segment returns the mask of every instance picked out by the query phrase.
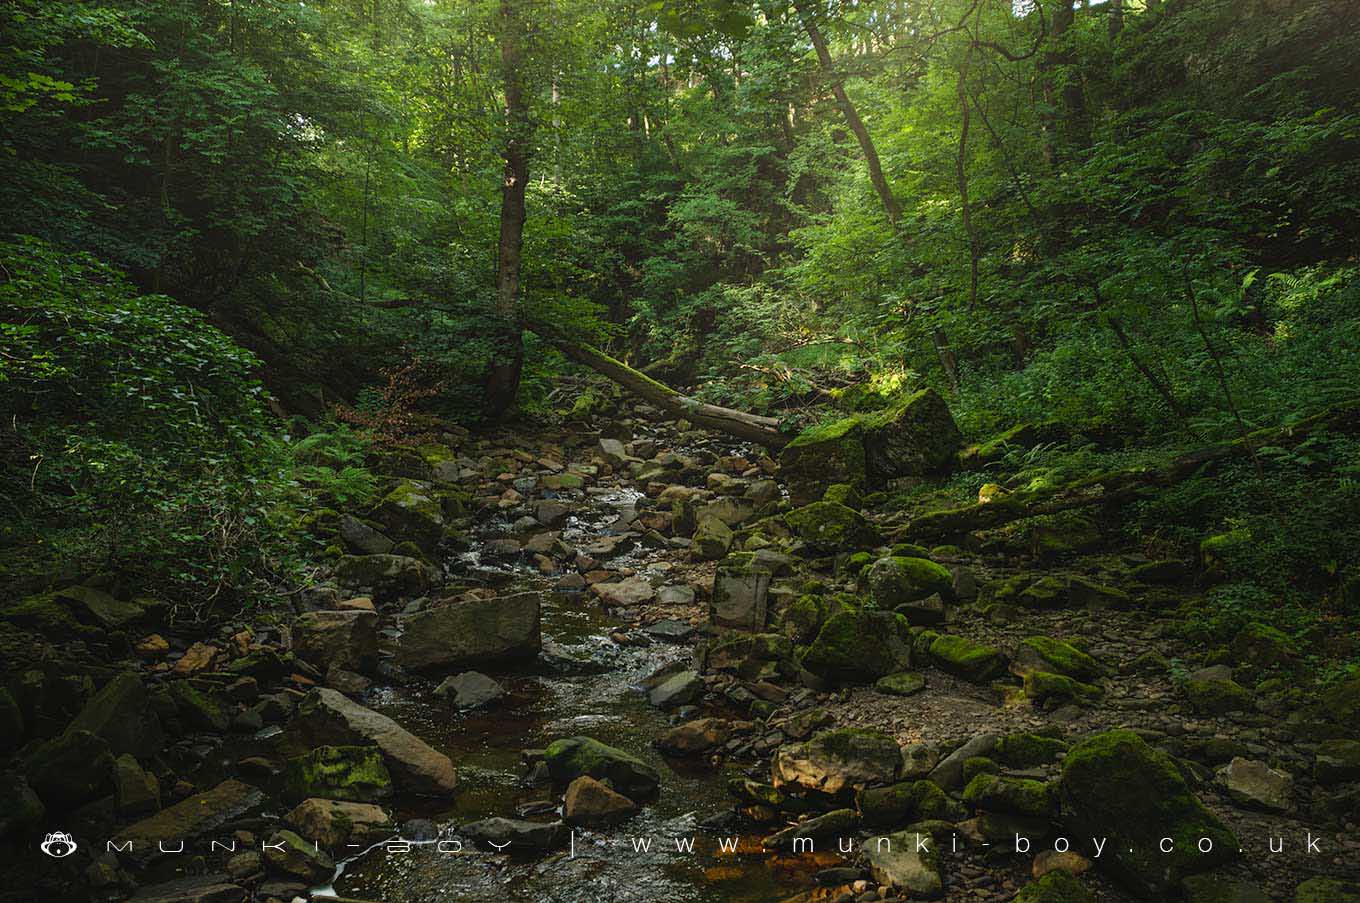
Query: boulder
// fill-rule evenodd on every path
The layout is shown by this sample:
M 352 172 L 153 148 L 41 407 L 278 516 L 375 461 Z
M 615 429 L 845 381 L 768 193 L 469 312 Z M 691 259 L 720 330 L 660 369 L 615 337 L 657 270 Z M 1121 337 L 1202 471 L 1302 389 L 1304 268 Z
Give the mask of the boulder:
M 321 883 L 333 877 L 336 865 L 330 856 L 292 831 L 284 829 L 276 831 L 262 845 L 264 859 L 272 870 L 296 878 L 309 885 Z
M 780 475 L 787 484 L 793 505 L 806 505 L 821 499 L 827 484 L 845 484 L 862 488 L 868 485 L 866 456 L 863 439 L 863 431 L 857 419 L 848 418 L 828 425 L 805 430 L 784 447 L 779 456 Z
M 385 764 L 380 750 L 372 746 L 320 746 L 288 761 L 285 771 L 284 785 L 290 799 L 322 798 L 336 800 L 356 800 L 368 802 L 392 796 L 393 790 L 391 776 Z
M 936 784 L 928 780 L 917 780 L 862 790 L 857 796 L 856 803 L 865 824 L 876 827 L 888 827 L 918 821 L 937 819 L 957 822 L 966 814 L 964 808 L 949 796 Z
M 1028 637 L 1018 645 L 1010 666 L 1011 672 L 1022 677 L 1037 670 L 1064 675 L 1080 681 L 1091 682 L 1107 674 L 1109 670 L 1090 655 L 1063 641 L 1044 636 Z
M 1269 767 L 1265 763 L 1235 756 L 1229 763 L 1218 770 L 1217 779 L 1235 802 L 1245 807 L 1272 812 L 1284 812 L 1289 810 L 1293 803 L 1293 779 L 1289 774 Z
M 803 743 L 785 744 L 778 749 L 772 761 L 772 775 L 775 788 L 811 791 L 836 796 L 872 785 L 893 783 L 900 775 L 903 767 L 902 752 L 893 738 L 881 732 L 856 728 L 842 728 L 820 733 Z
M 741 553 L 728 556 L 720 562 L 715 572 L 710 611 L 710 621 L 717 626 L 757 632 L 764 630 L 768 616 L 767 607 L 767 596 L 772 576 L 770 570 L 756 563 L 754 553 Z
M 563 822 L 546 823 L 494 817 L 469 823 L 461 827 L 460 834 L 496 852 L 509 854 L 544 853 L 558 850 L 568 843 L 568 832 Z
M 947 791 L 961 785 L 963 781 L 964 764 L 970 759 L 990 755 L 998 741 L 997 735 L 989 733 L 972 737 L 939 762 L 929 773 L 929 780 Z
M 104 795 L 111 787 L 113 759 L 108 742 L 101 737 L 84 730 L 69 729 L 61 735 L 38 744 L 27 751 L 22 770 L 31 786 L 49 809 L 71 809 Z
M 372 611 L 356 610 L 321 610 L 302 614 L 294 622 L 292 630 L 293 650 L 297 657 L 325 671 L 332 666 L 355 671 L 370 671 L 376 664 L 378 656 L 378 615 Z
M 723 558 L 732 547 L 734 536 L 732 529 L 721 520 L 715 517 L 707 517 L 698 520 L 692 539 L 691 552 L 692 557 L 700 561 L 715 561 Z
M 1185 684 L 1183 688 L 1191 708 L 1197 713 L 1206 714 L 1225 714 L 1231 712 L 1248 711 L 1252 706 L 1252 698 L 1250 692 L 1230 678 L 1212 677 L 1202 677 L 1192 674 Z
M 854 834 L 859 824 L 859 819 L 854 809 L 847 808 L 833 810 L 818 816 L 807 819 L 775 833 L 764 840 L 762 844 L 767 849 L 792 849 L 796 852 L 800 851 L 800 846 L 797 842 L 803 840 L 813 840 L 830 837 L 846 837 Z
M 1253 884 L 1231 879 L 1221 874 L 1202 874 L 1188 877 L 1182 884 L 1184 895 L 1184 903 L 1271 903 L 1272 899 Z
M 684 670 L 667 677 L 648 691 L 649 700 L 652 705 L 662 709 L 671 709 L 692 704 L 701 699 L 705 688 L 704 681 L 696 671 Z
M 486 707 L 502 698 L 506 692 L 503 686 L 488 676 L 474 671 L 469 671 L 446 679 L 434 690 L 435 695 L 448 700 L 458 709 L 473 709 Z
M 646 577 L 638 575 L 618 581 L 594 584 L 591 592 L 598 597 L 603 605 L 609 607 L 632 608 L 649 602 L 656 597 L 656 591 Z
M 95 623 L 107 629 L 116 630 L 129 626 L 145 617 L 147 612 L 143 605 L 137 602 L 120 600 L 101 590 L 86 586 L 71 586 L 54 593 L 56 599 L 69 605 L 83 613 L 85 620 Z
M 899 889 L 912 899 L 936 899 L 943 896 L 944 890 L 938 851 L 931 836 L 913 831 L 903 831 L 895 834 L 868 838 L 862 846 L 872 876 L 878 884 Z
M 1100 699 L 1104 691 L 1100 686 L 1084 683 L 1063 675 L 1042 671 L 1032 671 L 1024 676 L 1023 685 L 1026 697 L 1036 704 L 1042 705 L 1054 699 L 1059 704 L 1067 703 L 1076 704 L 1092 703 Z
M 582 776 L 573 780 L 568 787 L 565 795 L 563 809 L 564 820 L 570 825 L 585 826 L 595 826 L 613 824 L 623 820 L 636 813 L 639 807 L 631 800 L 590 776 Z
M 339 537 L 345 546 L 359 555 L 386 554 L 390 553 L 395 545 L 394 541 L 352 515 L 346 514 L 340 517 L 338 532 Z
M 1360 903 L 1360 882 L 1324 877 L 1315 877 L 1304 882 L 1297 887 L 1295 892 L 1294 903 Z
M 403 667 L 414 670 L 453 670 L 483 663 L 528 659 L 536 656 L 541 648 L 540 621 L 541 599 L 539 593 L 521 593 L 507 596 L 455 599 L 402 619 L 403 632 L 397 650 L 396 660 Z
M 977 643 L 963 637 L 942 634 L 932 642 L 929 648 L 931 658 L 936 667 L 945 672 L 974 683 L 986 683 L 1004 672 L 1007 664 L 1005 656 L 996 648 L 983 644 Z
M 1061 811 L 1064 828 L 1078 836 L 1110 836 L 1109 849 L 1095 863 L 1142 896 L 1163 899 L 1187 876 L 1210 870 L 1236 858 L 1240 844 L 1227 827 L 1198 801 L 1169 756 L 1149 746 L 1132 731 L 1117 730 L 1094 735 L 1072 747 L 1064 761 L 1060 786 Z M 1171 852 L 1161 852 L 1161 838 L 1171 838 Z
M 395 554 L 344 555 L 336 564 L 335 578 L 338 583 L 348 588 L 368 591 L 376 601 L 390 601 L 406 596 L 414 596 L 426 593 L 438 578 L 434 568 L 419 559 Z
M 919 601 L 938 593 L 952 593 L 953 575 L 948 568 L 923 558 L 900 556 L 889 556 L 876 560 L 868 571 L 868 585 L 870 594 L 877 608 L 888 610 Z
M 155 775 L 144 770 L 131 754 L 122 754 L 114 760 L 112 776 L 113 780 L 115 806 L 120 816 L 127 818 L 146 815 L 160 809 L 161 803 L 159 782 Z
M 409 479 L 403 479 L 381 500 L 373 513 L 373 517 L 384 526 L 388 536 L 413 542 L 425 552 L 432 552 L 437 546 L 444 533 L 445 521 L 442 507 L 429 486 Z
M 164 855 L 157 845 L 162 841 L 184 840 L 189 843 L 212 832 L 261 806 L 265 800 L 264 793 L 252 786 L 229 778 L 210 790 L 189 797 L 121 830 L 113 840 L 120 854 L 142 864 Z
M 1014 903 L 1091 903 L 1094 898 L 1088 889 L 1081 883 L 1079 879 L 1067 871 L 1059 869 L 1055 869 L 1044 874 L 1032 883 L 1025 886 L 1014 899 Z
M 454 766 L 447 756 L 438 752 L 386 716 L 359 705 L 335 690 L 320 688 L 311 691 L 299 706 L 298 716 L 288 730 L 305 750 L 321 746 L 375 746 L 381 751 L 385 763 L 398 788 L 416 794 L 444 795 L 452 792 L 457 784 Z
M 1316 755 L 1313 772 L 1314 778 L 1320 785 L 1327 786 L 1352 781 L 1360 781 L 1360 740 L 1337 739 L 1325 741 L 1319 745 Z
M 880 538 L 877 531 L 860 512 L 834 502 L 815 502 L 784 514 L 784 519 L 791 530 L 814 553 L 827 554 L 873 547 L 878 544 Z
M 145 757 L 159 753 L 164 742 L 164 734 L 158 715 L 149 705 L 145 686 L 135 673 L 124 672 L 109 680 L 85 705 L 68 727 L 72 731 L 84 730 L 101 738 L 108 743 L 109 749 L 114 755 L 129 753 L 134 756 Z
M 921 675 L 916 673 L 903 671 L 887 675 L 877 680 L 874 685 L 875 690 L 886 695 L 903 696 L 913 695 L 925 689 L 927 680 Z
M 891 612 L 870 610 L 866 611 L 842 611 L 831 616 L 820 629 L 815 639 L 803 656 L 802 663 L 807 670 L 828 680 L 843 682 L 870 682 L 911 667 L 911 640 L 907 620 L 900 615 Z
M 387 813 L 378 806 L 366 803 L 309 797 L 284 816 L 284 822 L 293 828 L 302 836 L 315 841 L 325 848 L 338 849 L 353 841 L 361 844 L 376 841 L 390 835 L 395 829 Z
M 219 733 L 226 731 L 230 724 L 230 716 L 217 696 L 210 691 L 201 689 L 189 680 L 176 680 L 168 683 L 166 688 L 169 698 L 173 701 L 179 721 L 188 729 Z
M 586 776 L 607 782 L 616 790 L 634 800 L 646 799 L 656 793 L 660 783 L 660 775 L 654 768 L 629 753 L 585 736 L 577 736 L 556 741 L 548 746 L 544 756 L 548 771 L 554 783 L 560 786 L 569 786 L 577 777 Z
M 732 736 L 729 722 L 723 719 L 708 717 L 683 723 L 666 731 L 658 737 L 654 744 L 662 752 L 675 755 L 696 755 L 725 744 Z
M 1056 814 L 1056 801 L 1049 785 L 1036 780 L 984 773 L 976 775 L 968 784 L 962 794 L 963 800 L 981 810 L 1046 820 Z

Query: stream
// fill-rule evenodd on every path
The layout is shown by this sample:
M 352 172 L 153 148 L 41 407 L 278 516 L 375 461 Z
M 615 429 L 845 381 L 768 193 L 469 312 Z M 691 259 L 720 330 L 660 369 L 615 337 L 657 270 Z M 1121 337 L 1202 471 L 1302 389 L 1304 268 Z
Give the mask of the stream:
M 816 866 L 811 857 L 781 857 L 761 852 L 758 838 L 742 836 L 735 852 L 717 850 L 723 832 L 699 830 L 698 821 L 733 806 L 716 770 L 702 761 L 664 758 L 651 747 L 651 740 L 671 725 L 666 713 L 650 705 L 639 683 L 660 667 L 693 654 L 690 646 L 656 642 L 649 646 L 617 645 L 609 634 L 631 626 L 609 615 L 589 594 L 553 592 L 553 581 L 522 562 L 484 561 L 479 550 L 498 537 L 526 538 L 503 513 L 479 526 L 475 549 L 448 564 L 452 587 L 495 584 L 502 593 L 542 592 L 542 631 L 545 653 L 533 665 L 515 670 L 484 669 L 505 687 L 508 695 L 488 710 L 458 712 L 432 694 L 433 684 L 374 688 L 366 702 L 453 759 L 460 786 L 453 801 L 413 801 L 396 812 L 398 819 L 423 818 L 438 824 L 441 838 L 458 837 L 457 825 L 492 816 L 550 821 L 560 818 L 560 805 L 549 787 L 528 785 L 521 749 L 543 748 L 556 739 L 583 734 L 628 751 L 657 768 L 662 777 L 660 795 L 629 820 L 606 831 L 575 829 L 570 847 L 538 859 L 485 852 L 467 840 L 461 853 L 441 852 L 429 843 L 398 852 L 382 844 L 340 864 L 332 889 L 341 896 L 395 903 L 453 900 L 481 903 L 606 900 L 766 903 L 805 889 Z M 640 495 L 631 489 L 603 488 L 560 496 L 579 506 L 559 533 L 564 541 L 578 547 L 610 534 Z M 610 559 L 610 567 L 631 567 L 644 574 L 665 568 L 642 546 Z M 561 669 L 562 658 L 594 663 L 590 673 Z M 677 851 L 677 840 L 694 848 Z

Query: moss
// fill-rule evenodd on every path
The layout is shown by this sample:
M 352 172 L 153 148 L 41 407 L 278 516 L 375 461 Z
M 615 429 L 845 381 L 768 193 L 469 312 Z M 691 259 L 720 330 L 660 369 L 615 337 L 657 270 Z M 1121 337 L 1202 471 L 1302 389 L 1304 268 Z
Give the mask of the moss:
M 911 662 L 909 634 L 905 620 L 893 613 L 878 611 L 839 611 L 828 618 L 803 657 L 803 667 L 829 680 L 852 682 L 875 680 L 908 668 Z
M 292 799 L 318 798 L 368 802 L 392 796 L 392 778 L 377 747 L 343 746 L 321 746 L 288 761 L 285 773 L 285 788 Z
M 1252 542 L 1252 533 L 1247 528 L 1240 528 L 1207 537 L 1200 544 L 1200 556 L 1205 569 L 1216 576 L 1225 576 L 1231 572 L 1232 559 L 1240 555 Z
M 993 753 L 997 760 L 1011 768 L 1026 768 L 1048 764 L 1056 760 L 1059 754 L 1066 750 L 1067 744 L 1061 740 L 1030 733 L 1014 733 L 1002 737 L 998 740 Z
M 923 662 L 929 661 L 931 657 L 931 648 L 934 642 L 942 636 L 937 632 L 927 629 L 923 629 L 916 632 L 913 642 L 913 656 Z
M 786 513 L 783 517 L 791 530 L 815 552 L 830 553 L 872 547 L 879 542 L 878 533 L 862 514 L 847 507 L 833 502 L 816 502 Z
M 1356 720 L 1360 718 L 1360 676 L 1336 685 L 1323 693 L 1320 699 L 1319 706 L 1323 713 L 1340 724 L 1353 726 Z
M 738 774 L 729 776 L 727 783 L 727 789 L 729 794 L 742 801 L 771 807 L 777 809 L 783 806 L 787 799 L 785 795 L 771 784 L 758 782 Z
M 990 758 L 982 756 L 974 756 L 966 759 L 963 764 L 962 774 L 965 785 L 970 783 L 976 777 L 980 775 L 993 775 L 999 773 L 1000 767 L 997 762 Z
M 998 675 L 1006 668 L 1005 656 L 995 647 L 977 643 L 959 636 L 941 635 L 930 644 L 930 654 L 937 667 L 951 674 L 973 682 L 983 683 Z
M 889 609 L 925 598 L 935 593 L 948 594 L 952 592 L 953 576 L 948 568 L 923 558 L 892 556 L 877 560 L 870 569 L 868 576 L 869 589 L 875 602 L 880 608 Z
M 1290 663 L 1294 658 L 1297 651 L 1296 644 L 1288 635 L 1273 627 L 1256 622 L 1252 622 L 1240 630 L 1233 640 L 1231 647 L 1232 653 L 1239 662 L 1261 668 L 1269 668 Z
M 822 501 L 838 503 L 857 510 L 862 507 L 863 499 L 859 488 L 853 485 L 845 483 L 837 483 L 829 486 L 823 494 Z
M 1040 671 L 1032 671 L 1024 677 L 1024 692 L 1029 699 L 1036 704 L 1041 704 L 1051 699 L 1066 703 L 1084 703 L 1097 701 L 1103 694 L 1103 690 L 1097 686 L 1084 683 L 1063 675 Z
M 964 801 L 982 810 L 1005 813 L 1033 818 L 1048 818 L 1055 814 L 1055 800 L 1049 785 L 1040 781 L 983 773 L 975 776 L 964 789 L 962 796 Z
M 1200 713 L 1207 714 L 1223 714 L 1229 712 L 1249 710 L 1252 705 L 1252 697 L 1249 691 L 1231 679 L 1212 679 L 1192 679 L 1185 682 L 1184 690 L 1191 708 Z
M 630 754 L 589 737 L 578 736 L 555 741 L 546 748 L 544 758 L 549 772 L 555 784 L 566 786 L 577 777 L 588 776 L 610 783 L 616 791 L 635 800 L 655 794 L 660 782 L 660 776 L 654 768 Z
M 1090 903 L 1094 898 L 1088 889 L 1073 875 L 1061 869 L 1057 869 L 1046 873 L 1037 880 L 1021 889 L 1014 899 L 1014 903 Z
M 1307 880 L 1296 888 L 1294 903 L 1360 903 L 1360 883 L 1331 878 L 1319 877 Z
M 1067 642 L 1044 636 L 1028 637 L 1021 642 L 1016 654 L 1017 670 L 1044 670 L 1089 682 L 1106 674 L 1108 670 L 1093 657 Z
M 1111 837 L 1103 864 L 1144 896 L 1161 897 L 1188 875 L 1217 867 L 1235 857 L 1240 846 L 1231 832 L 1195 798 L 1169 756 L 1150 747 L 1133 731 L 1109 731 L 1089 738 L 1071 748 L 1063 764 L 1060 794 L 1065 829 L 1073 834 Z M 1165 853 L 1158 848 L 1161 838 L 1170 837 L 1173 849 Z M 1201 853 L 1196 844 L 1207 837 L 1213 848 Z
M 883 677 L 877 680 L 874 686 L 877 691 L 888 695 L 907 696 L 917 693 L 925 689 L 926 682 L 923 676 L 910 672 L 898 672 Z
M 1025 607 L 1033 609 L 1053 609 L 1063 607 L 1067 602 L 1066 583 L 1055 576 L 1045 576 L 1031 583 L 1015 596 L 1016 601 Z
M 794 503 L 805 504 L 821 497 L 827 484 L 843 484 L 862 489 L 867 485 L 867 469 L 863 433 L 856 418 L 849 418 L 807 430 L 793 439 L 781 452 L 779 459 L 781 474 L 788 484 Z
M 187 680 L 179 680 L 169 683 L 168 690 L 180 717 L 191 729 L 221 732 L 227 729 L 230 720 L 226 710 L 216 697 L 195 687 Z
M 890 827 L 924 819 L 958 820 L 965 814 L 961 806 L 934 783 L 927 779 L 862 790 L 857 795 L 856 803 L 864 822 L 873 827 Z
M 18 626 L 34 629 L 46 636 L 57 638 L 66 638 L 94 636 L 102 632 L 79 622 L 68 606 L 61 603 L 50 593 L 27 597 L 0 607 L 0 620 L 8 621 Z

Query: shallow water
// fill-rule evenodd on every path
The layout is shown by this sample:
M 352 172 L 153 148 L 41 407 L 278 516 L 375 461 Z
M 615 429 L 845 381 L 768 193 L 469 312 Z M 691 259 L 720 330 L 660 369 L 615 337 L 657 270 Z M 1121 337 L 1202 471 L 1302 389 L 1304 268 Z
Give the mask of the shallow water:
M 692 655 L 686 646 L 620 647 L 608 635 L 620 625 L 587 596 L 546 593 L 548 581 L 522 565 L 484 561 L 476 547 L 450 566 L 480 582 L 505 582 L 502 592 L 544 590 L 543 637 L 572 657 L 608 662 L 611 668 L 603 674 L 561 675 L 539 666 L 515 672 L 486 670 L 510 692 L 493 710 L 460 714 L 432 695 L 433 684 L 377 689 L 367 702 L 451 757 L 458 769 L 459 789 L 453 801 L 415 801 L 396 812 L 399 819 L 417 816 L 436 821 L 445 837 L 457 837 L 457 825 L 489 816 L 517 817 L 518 806 L 547 800 L 557 805 L 550 788 L 525 785 L 521 749 L 542 748 L 554 740 L 582 733 L 631 752 L 656 767 L 662 776 L 661 792 L 636 818 L 603 832 L 577 830 L 564 850 L 534 860 L 484 852 L 467 842 L 462 853 L 439 852 L 431 843 L 400 852 L 381 846 L 343 864 L 333 887 L 339 895 L 396 903 L 454 900 L 475 903 L 580 903 L 591 900 L 660 903 L 770 903 L 809 886 L 810 871 L 831 862 L 764 855 L 755 837 L 740 838 L 735 853 L 717 849 L 719 835 L 697 830 L 696 821 L 732 805 L 715 770 L 700 762 L 665 759 L 652 749 L 650 741 L 670 725 L 666 714 L 650 706 L 638 683 L 666 663 Z M 591 493 L 561 531 L 564 539 L 576 546 L 608 533 L 618 514 L 638 497 L 630 489 Z M 646 569 L 648 552 L 637 549 L 610 559 L 610 565 Z M 482 537 L 508 534 L 510 520 L 499 517 L 481 525 Z M 555 812 L 536 819 L 556 820 Z

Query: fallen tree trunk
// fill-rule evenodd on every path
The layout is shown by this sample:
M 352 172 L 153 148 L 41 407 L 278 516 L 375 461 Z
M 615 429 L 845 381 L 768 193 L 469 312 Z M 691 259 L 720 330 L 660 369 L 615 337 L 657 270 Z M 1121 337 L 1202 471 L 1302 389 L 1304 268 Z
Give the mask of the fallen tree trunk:
M 996 528 L 1012 522 L 1074 509 L 1125 501 L 1150 489 L 1170 486 L 1188 479 L 1210 464 L 1272 445 L 1288 447 L 1300 442 L 1316 429 L 1338 423 L 1354 423 L 1360 403 L 1334 408 L 1285 427 L 1258 430 L 1232 442 L 1211 446 L 1178 456 L 1159 466 L 1136 467 L 1090 476 L 1064 485 L 1029 491 L 1019 491 L 976 505 L 930 512 L 913 519 L 894 533 L 894 540 L 931 540 L 976 531 Z
M 701 402 L 678 392 L 588 344 L 572 341 L 545 329 L 530 328 L 569 358 L 602 374 L 641 398 L 661 408 L 679 419 L 686 419 L 699 426 L 759 444 L 777 452 L 793 438 L 779 431 L 777 419 Z

